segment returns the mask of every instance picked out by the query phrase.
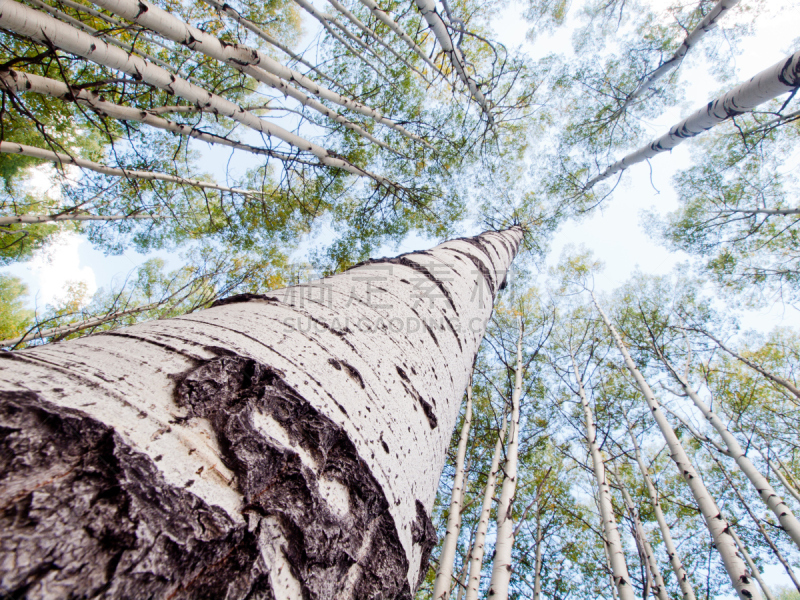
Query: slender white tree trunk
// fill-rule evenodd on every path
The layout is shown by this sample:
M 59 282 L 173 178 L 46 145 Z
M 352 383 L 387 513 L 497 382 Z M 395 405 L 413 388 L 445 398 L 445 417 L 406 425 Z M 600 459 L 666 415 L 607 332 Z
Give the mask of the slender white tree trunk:
M 426 21 L 459 77 L 469 89 L 470 94 L 485 114 L 490 125 L 494 122 L 489 103 L 475 81 L 466 71 L 466 62 L 459 48 L 453 42 L 443 20 L 437 11 L 435 0 L 415 0 L 416 5 Z
M 220 301 L 212 308 L 176 318 L 139 324 L 125 329 L 13 353 L 0 353 L 0 421 L 3 426 L 0 503 L 0 562 L 18 567 L 2 574 L 4 593 L 34 596 L 89 597 L 105 593 L 124 597 L 194 598 L 202 588 L 215 590 L 215 597 L 411 598 L 436 539 L 429 516 L 460 405 L 497 291 L 523 237 L 521 227 L 441 244 L 429 251 L 367 262 L 339 275 L 262 295 L 245 294 Z
M 800 487 L 796 487 L 792 475 L 781 461 L 778 457 L 771 458 L 755 445 L 754 447 L 766 462 L 768 466 L 772 466 L 769 464 L 774 460 L 778 467 L 772 467 L 772 471 L 778 478 L 786 490 L 800 503 Z M 781 468 L 790 478 L 791 476 L 793 481 L 789 481 L 785 475 L 781 472 Z
M 503 450 L 507 421 L 504 413 L 503 422 L 499 432 L 485 488 L 481 513 L 470 560 L 469 575 L 465 600 L 477 600 L 479 592 L 483 559 L 485 552 L 485 541 L 491 514 L 492 503 L 494 496 L 501 457 Z
M 620 110 L 622 112 L 643 93 L 649 89 L 668 73 L 679 66 L 692 46 L 696 45 L 705 34 L 716 27 L 721 17 L 737 4 L 740 0 L 720 0 L 716 4 L 693 30 L 689 32 L 683 42 L 670 59 L 666 61 L 648 76 L 626 100 Z
M 415 43 L 413 39 L 403 30 L 401 26 L 392 19 L 386 12 L 381 9 L 374 0 L 359 0 L 362 4 L 368 8 L 375 17 L 394 32 L 404 42 L 427 64 L 438 74 L 442 76 L 446 81 L 446 76 L 431 60 L 423 49 Z
M 534 575 L 533 600 L 541 600 L 541 577 L 543 562 L 543 535 L 541 525 L 541 511 L 537 511 L 536 520 L 535 542 L 536 546 L 535 550 L 534 567 Z
M 221 3 L 216 0 L 204 0 L 205 3 L 217 10 L 220 15 L 224 14 L 271 45 L 279 49 L 287 55 L 293 60 L 307 67 L 327 81 L 337 87 L 344 89 L 341 85 L 316 67 L 307 61 L 301 56 L 296 54 L 287 46 L 283 44 L 254 23 L 243 17 L 232 7 L 226 3 Z
M 626 507 L 634 522 L 634 526 L 636 534 L 640 541 L 647 565 L 653 581 L 652 586 L 653 595 L 660 600 L 669 600 L 666 587 L 658 565 L 657 558 L 648 539 L 644 528 L 639 517 L 638 511 L 634 502 L 628 491 L 617 475 L 617 480 L 621 490 Z
M 743 543 L 736 532 L 731 529 L 731 534 L 740 552 L 744 557 L 754 577 L 758 583 L 767 600 L 775 600 L 775 598 L 771 591 L 762 578 L 757 566 L 752 559 Z
M 651 389 L 637 368 L 616 329 L 600 306 L 593 292 L 590 293 L 599 314 L 609 330 L 617 347 L 622 355 L 627 368 L 635 380 L 647 403 L 651 413 L 663 436 L 670 451 L 670 456 L 689 487 L 710 532 L 715 545 L 722 559 L 732 584 L 742 600 L 760 599 L 760 595 L 752 581 L 746 565 L 736 551 L 736 545 L 729 534 L 730 528 L 687 455 L 674 431 L 670 425 Z
M 719 434 L 728 450 L 727 455 L 734 459 L 741 470 L 752 484 L 762 500 L 769 508 L 777 518 L 781 526 L 794 542 L 796 546 L 800 549 L 800 523 L 788 506 L 746 455 L 735 436 L 728 429 L 716 413 L 709 409 L 689 383 L 685 377 L 676 371 L 666 358 L 662 355 L 662 360 L 683 389 L 703 415 Z
M 711 211 L 723 214 L 747 214 L 754 215 L 758 214 L 775 215 L 793 215 L 800 214 L 800 209 L 794 208 L 796 209 L 725 209 L 717 211 Z
M 0 226 L 4 226 L 17 223 L 24 224 L 31 224 L 51 222 L 72 221 L 111 221 L 145 219 L 152 219 L 161 218 L 157 215 L 144 214 L 128 215 L 99 215 L 72 213 L 65 214 L 41 215 L 23 215 L 0 217 Z
M 63 50 L 105 66 L 122 71 L 155 87 L 176 95 L 216 113 L 230 118 L 254 130 L 281 140 L 294 147 L 311 153 L 327 166 L 338 168 L 359 176 L 367 176 L 380 183 L 394 188 L 393 183 L 385 178 L 362 169 L 343 159 L 333 155 L 328 150 L 297 135 L 275 124 L 261 119 L 254 114 L 244 110 L 239 105 L 176 76 L 162 68 L 60 22 L 47 15 L 11 0 L 0 0 L 0 13 L 4 27 L 18 34 L 42 43 L 51 44 Z M 155 9 L 151 7 L 145 14 Z
M 519 334 L 517 344 L 515 380 L 512 396 L 512 411 L 509 440 L 505 460 L 503 464 L 503 481 L 497 510 L 495 555 L 488 593 L 488 598 L 503 600 L 507 599 L 512 569 L 512 551 L 514 540 L 514 525 L 512 517 L 512 506 L 515 496 L 517 481 L 519 436 L 520 402 L 523 380 L 522 346 L 524 334 L 524 326 L 522 320 L 518 317 Z
M 571 347 L 570 354 L 579 397 L 583 408 L 586 431 L 587 442 L 592 460 L 594 473 L 598 488 L 598 504 L 605 534 L 604 544 L 615 587 L 621 600 L 634 600 L 634 594 L 613 509 L 611 494 L 605 471 L 604 461 L 597 445 L 596 432 L 592 411 L 587 398 L 578 366 Z
M 239 44 L 229 44 L 180 20 L 164 10 L 144 0 L 95 0 L 96 4 L 114 13 L 154 31 L 168 39 L 184 44 L 191 49 L 199 51 L 234 66 L 248 66 L 257 68 L 242 69 L 245 73 L 292 96 L 294 88 L 278 81 L 295 82 L 317 96 L 366 115 L 387 126 L 421 143 L 427 143 L 403 127 L 384 117 L 378 110 L 374 109 L 322 87 L 317 83 L 300 73 L 281 64 L 259 50 Z M 308 105 L 332 118 L 335 114 L 324 106 L 303 96 Z M 270 74 L 275 78 L 263 78 L 262 73 Z M 294 94 L 297 100 L 302 96 Z
M 628 430 L 633 443 L 636 460 L 646 484 L 647 489 L 662 536 L 668 556 L 679 585 L 684 600 L 697 600 L 694 592 L 672 538 L 671 531 L 661 507 L 657 491 L 653 483 L 643 459 L 636 437 L 629 425 Z
M 731 91 L 711 102 L 671 128 L 669 132 L 652 142 L 611 165 L 600 174 L 589 180 L 584 187 L 585 192 L 597 183 L 614 175 L 633 165 L 670 150 L 685 140 L 698 135 L 724 121 L 734 116 L 751 111 L 759 105 L 783 94 L 791 92 L 800 86 L 800 51 L 760 73 Z
M 88 107 L 100 114 L 124 121 L 141 122 L 153 127 L 165 130 L 179 135 L 191 137 L 212 144 L 218 144 L 255 154 L 272 156 L 284 161 L 319 166 L 318 164 L 267 149 L 254 147 L 229 139 L 197 130 L 190 126 L 169 121 L 147 111 L 111 103 L 98 94 L 86 90 L 74 91 L 62 82 L 32 74 L 11 70 L 6 72 L 0 71 L 0 86 L 8 90 L 19 93 L 29 92 L 47 95 L 68 101 L 73 101 Z
M 408 68 L 412 70 L 422 77 L 429 85 L 432 82 L 420 71 L 412 65 L 378 34 L 366 25 L 344 6 L 336 0 L 327 0 L 332 6 L 372 39 L 376 41 L 392 54 L 398 60 Z
M 434 584 L 433 599 L 438 600 L 446 600 L 449 596 L 456 550 L 461 529 L 461 512 L 464 495 L 464 466 L 472 415 L 472 383 L 467 388 L 467 400 L 464 420 L 461 431 L 457 451 L 454 480 L 446 532 L 439 560 L 439 567 Z
M 69 164 L 111 176 L 131 179 L 153 181 L 166 181 L 206 189 L 212 189 L 249 196 L 261 195 L 255 191 L 228 187 L 195 179 L 185 178 L 160 172 L 132 170 L 112 167 L 66 154 L 43 149 L 22 144 L 4 141 L 0 141 L 0 152 L 4 153 L 15 154 L 56 162 L 60 168 Z

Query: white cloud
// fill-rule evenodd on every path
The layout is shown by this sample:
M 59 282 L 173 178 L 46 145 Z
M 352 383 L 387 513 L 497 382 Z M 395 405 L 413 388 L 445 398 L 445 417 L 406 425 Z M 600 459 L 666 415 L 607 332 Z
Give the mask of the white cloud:
M 43 252 L 37 253 L 32 260 L 25 264 L 25 268 L 35 280 L 31 282 L 31 290 L 36 290 L 36 296 L 33 300 L 38 307 L 43 307 L 47 304 L 54 304 L 58 299 L 63 297 L 66 285 L 70 283 L 85 283 L 89 297 L 97 290 L 97 285 L 94 271 L 91 267 L 81 264 L 78 247 L 85 239 L 73 232 L 64 232 Z

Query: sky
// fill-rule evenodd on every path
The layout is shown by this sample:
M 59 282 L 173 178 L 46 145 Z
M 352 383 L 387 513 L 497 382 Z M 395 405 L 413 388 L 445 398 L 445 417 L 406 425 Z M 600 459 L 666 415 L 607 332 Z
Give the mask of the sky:
M 670 181 L 677 170 L 691 164 L 691 143 L 685 143 L 667 155 L 656 156 L 649 169 L 647 164 L 637 165 L 626 171 L 612 197 L 588 219 L 563 225 L 554 237 L 549 264 L 555 262 L 565 247 L 584 245 L 607 265 L 596 281 L 597 289 L 609 291 L 624 282 L 637 267 L 648 273 L 667 274 L 689 257 L 679 252 L 670 252 L 649 236 L 640 223 L 643 210 L 654 209 L 662 214 L 677 207 L 678 200 Z M 130 249 L 119 256 L 105 256 L 82 237 L 71 234 L 64 236 L 54 245 L 28 263 L 13 265 L 2 270 L 20 277 L 29 285 L 31 305 L 40 309 L 58 299 L 68 283 L 83 282 L 89 294 L 120 280 L 148 258 Z M 742 53 L 736 58 L 737 81 L 745 80 L 800 48 L 798 2 L 771 2 L 766 3 L 756 23 L 756 34 L 741 42 Z M 540 57 L 549 52 L 570 52 L 570 33 L 563 31 L 554 36 L 540 35 L 533 44 L 526 39 L 527 25 L 521 17 L 522 5 L 512 3 L 496 22 L 496 38 L 510 48 L 521 47 L 529 56 Z M 647 124 L 654 138 L 690 112 L 714 98 L 719 91 L 701 65 L 694 65 L 687 75 L 687 100 Z M 800 315 L 796 310 L 777 304 L 770 308 L 757 311 L 741 311 L 742 329 L 754 328 L 764 331 L 782 323 L 800 326 Z M 229 152 L 196 144 L 197 149 L 203 152 L 202 166 L 223 180 Z M 398 247 L 382 247 L 377 255 L 388 255 L 431 247 L 433 241 L 414 234 Z M 776 585 L 788 585 L 789 579 L 778 565 L 765 567 L 765 577 Z M 34 183 L 44 192 L 47 187 L 47 175 L 39 172 Z M 331 237 L 322 225 L 322 234 L 315 237 L 314 242 Z M 311 246 L 310 239 L 300 250 L 298 258 Z M 156 254 L 174 262 L 174 257 L 165 252 Z M 655 5 L 665 5 L 667 0 L 649 0 Z M 308 27 L 310 36 L 315 28 Z

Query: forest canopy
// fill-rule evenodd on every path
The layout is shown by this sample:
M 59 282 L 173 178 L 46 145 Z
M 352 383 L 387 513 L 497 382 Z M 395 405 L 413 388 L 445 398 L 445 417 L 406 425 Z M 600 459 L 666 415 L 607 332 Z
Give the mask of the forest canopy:
M 747 56 L 759 69 L 743 73 L 737 62 L 758 32 L 759 19 L 800 19 L 797 1 L 775 7 L 762 0 L 381 0 L 234 0 L 0 0 L 0 335 L 0 347 L 14 351 L 202 310 L 233 294 L 257 294 L 339 272 L 404 245 L 521 226 L 526 235 L 477 357 L 467 400 L 453 436 L 434 514 L 439 542 L 417 598 L 701 598 L 800 597 L 800 411 L 800 333 L 794 313 L 800 299 L 800 181 L 800 37 L 773 59 Z M 681 258 L 667 275 L 643 253 L 638 269 L 611 287 L 596 284 L 606 266 L 587 248 L 558 239 L 571 226 L 606 226 L 602 211 L 632 192 L 628 179 L 647 170 L 673 172 L 668 211 L 637 204 L 648 241 Z M 137 256 L 136 267 L 92 291 L 75 281 L 42 307 L 18 269 L 55 251 L 71 235 L 107 256 Z M 791 315 L 776 327 L 749 328 L 758 309 Z M 501 30 L 512 14 L 527 40 L 519 45 Z M 635 234 L 624 225 L 611 233 L 621 239 Z M 681 165 L 672 148 L 689 146 Z

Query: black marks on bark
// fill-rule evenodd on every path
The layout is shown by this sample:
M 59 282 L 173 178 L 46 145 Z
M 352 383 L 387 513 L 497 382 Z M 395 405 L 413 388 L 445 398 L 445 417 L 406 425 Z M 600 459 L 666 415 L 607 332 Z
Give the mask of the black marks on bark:
M 428 323 L 424 321 L 423 322 L 428 332 L 437 346 L 438 348 L 439 344 L 438 340 L 436 337 Z
M 412 542 L 420 546 L 421 552 L 419 575 L 417 583 L 417 588 L 425 578 L 431 553 L 437 541 L 436 532 L 431 519 L 420 501 L 416 499 L 416 518 L 412 523 Z
M 449 319 L 446 315 L 443 315 L 444 319 L 449 327 L 455 338 L 459 346 L 459 349 L 463 352 L 462 342 L 461 344 L 460 338 L 457 332 Z
M 336 370 L 340 370 L 344 369 L 347 374 L 358 383 L 363 390 L 365 388 L 365 384 L 358 370 L 344 360 L 337 360 L 333 358 L 329 358 L 328 361 Z
M 484 263 L 478 258 L 466 252 L 452 248 L 451 251 L 468 257 L 485 281 L 488 288 L 493 298 L 496 292 L 492 277 L 491 276 L 489 271 Z
M 396 369 L 399 375 L 404 381 L 408 382 L 410 381 L 407 375 L 403 369 L 399 366 L 396 366 Z
M 438 424 L 438 420 L 433 410 L 433 406 L 421 397 L 421 396 L 417 396 L 417 398 L 420 403 L 428 421 L 431 428 L 432 429 L 436 428 Z
M 432 407 L 416 390 L 411 383 L 405 371 L 397 364 L 396 369 L 398 374 L 403 381 L 402 384 L 407 393 L 417 400 L 422 408 L 431 428 L 436 428 L 438 424 L 438 420 Z
M 0 563 L 18 567 L 0 572 L 0 585 L 7 597 L 46 597 L 54 591 L 70 597 L 208 599 L 229 598 L 272 599 L 268 571 L 258 548 L 256 533 L 233 521 L 221 508 L 210 506 L 189 491 L 167 484 L 152 459 L 130 448 L 114 430 L 82 412 L 56 406 L 29 392 L 1 392 L 0 401 L 0 476 L 5 484 L 0 494 Z
M 448 301 L 453 310 L 456 314 L 458 313 L 449 290 L 444 286 L 443 282 L 432 273 L 423 265 L 401 256 L 392 261 L 396 263 L 410 268 L 422 274 L 433 283 L 436 285 L 442 294 Z
M 227 298 L 220 299 L 211 304 L 211 308 L 231 304 L 253 301 L 261 301 L 271 303 L 280 303 L 277 297 L 260 294 L 248 293 L 244 293 L 227 297 Z
M 334 598 L 340 593 L 357 556 L 360 568 L 353 594 L 355 598 L 386 598 L 410 600 L 411 594 L 407 581 L 408 563 L 383 491 L 344 430 L 314 408 L 293 388 L 286 384 L 280 371 L 244 357 L 225 356 L 213 359 L 187 374 L 176 390 L 177 401 L 188 408 L 190 417 L 202 417 L 209 420 L 215 432 L 226 466 L 234 472 L 238 488 L 243 495 L 246 510 L 273 519 L 278 523 L 285 541 L 285 553 L 295 578 L 301 583 L 306 598 Z M 302 447 L 316 464 L 305 465 L 297 452 L 262 433 L 253 423 L 257 413 L 268 416 L 283 429 L 292 444 Z M 342 516 L 331 509 L 320 492 L 318 482 L 321 477 L 339 482 L 348 490 L 348 512 Z M 342 361 L 337 361 L 340 369 L 357 371 Z

